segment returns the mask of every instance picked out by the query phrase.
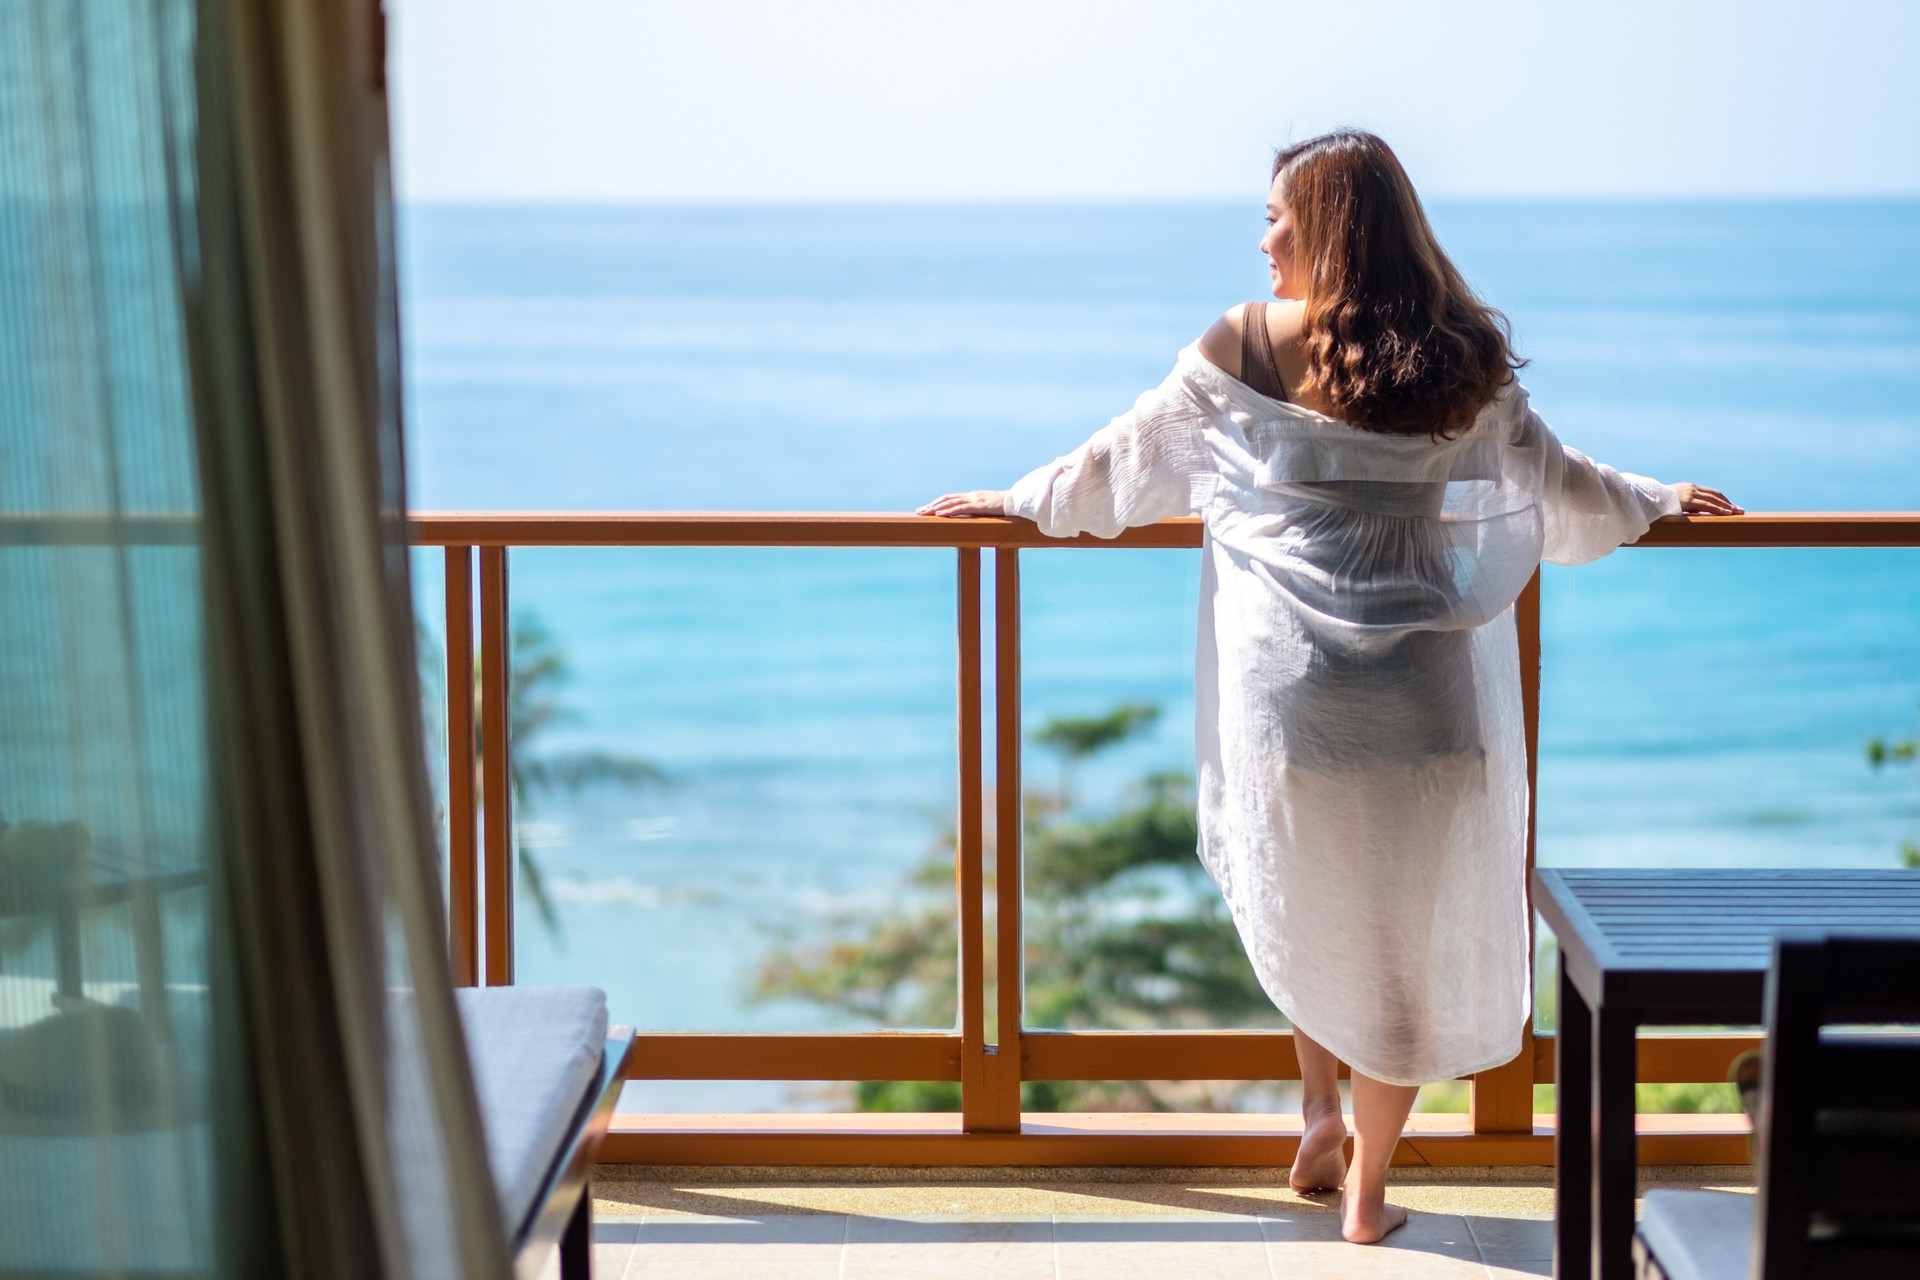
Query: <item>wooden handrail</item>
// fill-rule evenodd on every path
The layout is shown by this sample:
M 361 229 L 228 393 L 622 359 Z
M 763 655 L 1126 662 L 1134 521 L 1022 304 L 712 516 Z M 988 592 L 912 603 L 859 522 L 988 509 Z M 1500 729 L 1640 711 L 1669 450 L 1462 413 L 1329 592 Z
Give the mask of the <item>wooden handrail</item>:
M 411 518 L 414 545 L 607 546 L 753 546 L 989 548 L 1032 548 L 1067 545 L 1137 548 L 1196 548 L 1201 545 L 1200 521 L 1189 516 L 1127 530 L 1113 540 L 1083 536 L 1066 539 L 1048 538 L 1030 521 L 1002 518 L 948 519 L 902 514 L 855 512 L 528 512 L 464 513 L 415 512 Z
M 416 546 L 717 546 L 920 547 L 1018 549 L 1065 546 L 1189 549 L 1201 545 L 1201 521 L 1189 516 L 1127 530 L 1114 539 L 1045 537 L 1031 522 L 1004 518 L 954 519 L 871 512 L 467 512 L 421 511 L 409 515 L 409 541 Z M 1733 517 L 1667 517 L 1657 521 L 1635 547 L 1829 547 L 1920 546 L 1920 512 L 1765 512 Z M 199 539 L 198 517 L 192 513 L 0 512 L 0 546 L 192 545 Z
M 145 512 L 123 513 L 81 512 L 0 512 L 0 546 L 196 546 L 200 537 L 200 521 L 196 512 Z
M 1920 545 L 1920 513 L 1777 512 L 1732 517 L 1678 516 L 1661 518 L 1632 547 L 1714 547 L 1741 548 L 1891 547 Z
M 1069 546 L 1124 548 L 1198 548 L 1202 540 L 1201 520 L 1190 516 L 1126 530 L 1113 540 L 1092 537 L 1048 538 L 1029 521 L 1003 518 L 949 519 L 885 513 L 727 512 L 526 512 L 415 512 L 411 518 L 413 543 L 428 546 L 757 546 L 994 548 L 1017 549 Z M 1777 512 L 1728 517 L 1673 516 L 1658 520 L 1636 546 L 1805 547 L 1920 546 L 1920 512 Z

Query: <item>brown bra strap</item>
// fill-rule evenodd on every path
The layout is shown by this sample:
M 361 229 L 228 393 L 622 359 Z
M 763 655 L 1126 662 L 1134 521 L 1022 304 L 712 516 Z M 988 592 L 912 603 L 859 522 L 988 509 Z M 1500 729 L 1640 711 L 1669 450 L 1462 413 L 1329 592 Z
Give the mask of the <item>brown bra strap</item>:
M 1241 381 L 1260 394 L 1283 401 L 1289 399 L 1273 358 L 1266 321 L 1267 304 L 1263 302 L 1250 302 L 1245 307 L 1241 360 Z

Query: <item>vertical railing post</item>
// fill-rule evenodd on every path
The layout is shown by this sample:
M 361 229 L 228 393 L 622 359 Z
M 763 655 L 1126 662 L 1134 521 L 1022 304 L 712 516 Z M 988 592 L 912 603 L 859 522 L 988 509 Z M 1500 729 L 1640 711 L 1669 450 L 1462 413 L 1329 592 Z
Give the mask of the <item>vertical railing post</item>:
M 1514 605 L 1518 642 L 1528 798 L 1526 822 L 1525 873 L 1527 900 L 1527 982 L 1532 986 L 1534 965 L 1534 932 L 1530 885 L 1536 850 L 1541 663 L 1540 618 L 1540 576 L 1538 569 Z M 1530 1016 L 1524 1029 L 1520 1054 L 1508 1064 L 1474 1075 L 1470 1091 L 1470 1124 L 1475 1133 L 1531 1132 L 1532 1126 L 1534 1019 Z
M 446 725 L 448 753 L 447 794 L 449 948 L 455 985 L 475 986 L 479 980 L 478 854 L 475 803 L 475 762 L 472 591 L 472 547 L 455 545 L 445 550 L 445 659 Z
M 958 911 L 962 1126 L 970 1131 L 985 1125 L 983 1107 L 987 1097 L 984 998 L 983 792 L 982 753 L 981 553 L 976 547 L 957 550 L 957 701 L 958 799 L 956 821 L 955 879 Z
M 1023 989 L 1022 882 L 1023 831 L 1019 561 L 1017 548 L 1001 548 L 995 552 L 995 726 L 996 730 L 995 827 L 996 1041 L 986 1062 L 986 1102 L 976 1113 L 983 1129 L 1017 1133 L 1021 1127 Z
M 513 980 L 514 940 L 514 905 L 511 778 L 509 754 L 510 724 L 510 641 L 508 615 L 507 551 L 504 546 L 482 546 L 479 551 L 481 680 L 479 706 L 481 729 L 481 801 L 485 908 L 484 985 L 510 985 Z

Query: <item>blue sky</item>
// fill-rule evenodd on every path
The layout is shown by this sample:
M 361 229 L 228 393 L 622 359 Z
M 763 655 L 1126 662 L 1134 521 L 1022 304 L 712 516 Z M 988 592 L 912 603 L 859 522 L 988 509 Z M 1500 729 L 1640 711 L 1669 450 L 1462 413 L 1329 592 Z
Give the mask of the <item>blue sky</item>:
M 1920 194 L 1920 0 L 1614 0 L 1603 5 L 1516 0 L 1313 0 L 966 0 L 390 0 L 400 191 L 410 199 L 522 200 L 1257 197 L 1273 146 L 1343 122 L 1377 129 L 1395 145 L 1425 193 L 1442 196 L 1585 197 Z

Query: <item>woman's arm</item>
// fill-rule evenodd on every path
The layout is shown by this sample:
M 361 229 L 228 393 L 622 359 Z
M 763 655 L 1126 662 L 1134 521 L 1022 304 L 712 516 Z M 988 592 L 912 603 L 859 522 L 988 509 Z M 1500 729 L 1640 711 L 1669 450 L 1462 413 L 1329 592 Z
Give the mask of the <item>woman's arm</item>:
M 1674 514 L 1737 515 L 1742 511 L 1718 490 L 1690 483 L 1670 486 L 1644 476 L 1618 471 L 1562 444 L 1537 413 L 1528 407 L 1515 443 L 1537 451 L 1541 474 L 1539 491 L 1544 529 L 1543 560 L 1568 565 L 1589 562 L 1641 537 L 1655 519 Z
M 1188 385 L 1183 371 L 1177 368 L 1164 383 L 1142 395 L 1127 413 L 1120 415 L 1078 449 L 1028 474 L 1008 490 L 980 490 L 944 495 L 918 509 L 919 514 L 952 517 L 1007 515 L 1033 520 L 1050 537 L 1085 533 L 1112 538 L 1125 528 L 1193 512 L 1213 471 L 1210 453 L 1201 433 L 1204 408 Z
M 916 514 L 952 517 L 1005 516 L 1006 490 L 976 490 L 962 493 L 945 495 L 917 509 Z M 1678 497 L 1680 511 L 1687 514 L 1730 515 L 1744 514 L 1744 509 L 1735 505 L 1718 490 L 1686 482 L 1670 486 Z

